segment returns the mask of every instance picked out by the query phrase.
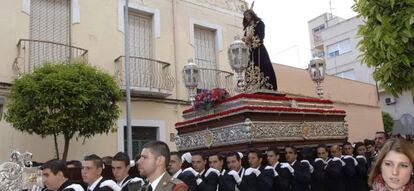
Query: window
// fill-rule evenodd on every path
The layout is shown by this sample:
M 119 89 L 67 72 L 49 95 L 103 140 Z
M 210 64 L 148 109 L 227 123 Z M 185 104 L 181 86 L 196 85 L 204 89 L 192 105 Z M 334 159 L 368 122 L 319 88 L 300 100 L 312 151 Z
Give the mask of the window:
M 317 33 L 322 31 L 325 27 L 325 25 L 323 24 L 321 25 L 320 25 L 312 29 L 313 33 Z
M 355 80 L 355 74 L 353 69 L 345 71 L 344 72 L 338 73 L 334 76 L 337 76 L 343 78 L 354 80 Z
M 70 45 L 70 0 L 30 0 L 30 35 L 31 39 L 52 42 L 52 43 L 33 43 L 29 44 L 30 64 L 34 66 L 40 64 L 46 60 L 61 60 L 70 57 L 70 47 L 55 46 L 54 43 L 59 43 L 67 45 Z
M 331 57 L 338 56 L 351 51 L 351 49 L 350 40 L 348 39 L 341 41 L 327 46 L 327 52 L 330 58 Z
M 157 127 L 150 127 L 136 126 L 132 126 L 132 146 L 133 156 L 135 156 L 141 152 L 143 148 L 144 144 L 148 143 L 148 142 L 157 140 Z M 124 151 L 127 151 L 127 133 L 124 133 Z M 127 132 L 127 128 L 128 127 L 124 126 L 124 132 Z
M 195 27 L 194 31 L 195 45 L 195 58 L 197 63 L 199 67 L 203 68 L 216 69 L 216 60 L 215 39 L 215 32 L 212 30 L 206 29 L 199 27 Z
M 141 14 L 134 12 L 129 12 L 129 18 L 128 22 L 129 26 L 129 51 L 131 57 L 137 57 L 148 58 L 144 59 L 138 58 L 139 59 L 131 58 L 130 61 L 130 76 L 131 83 L 138 87 L 150 87 L 153 82 L 153 74 L 152 72 L 153 62 L 149 59 L 153 58 L 153 42 L 152 19 L 152 15 L 146 14 Z

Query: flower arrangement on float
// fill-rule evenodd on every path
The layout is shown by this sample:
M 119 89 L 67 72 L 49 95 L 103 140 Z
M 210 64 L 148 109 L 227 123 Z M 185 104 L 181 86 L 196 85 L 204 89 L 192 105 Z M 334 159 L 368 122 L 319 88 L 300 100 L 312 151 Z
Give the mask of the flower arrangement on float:
M 223 100 L 229 96 L 229 94 L 225 89 L 221 88 L 215 88 L 210 90 L 208 89 L 203 89 L 198 93 L 196 94 L 194 103 L 193 108 L 193 109 L 198 110 L 208 110 L 220 103 Z

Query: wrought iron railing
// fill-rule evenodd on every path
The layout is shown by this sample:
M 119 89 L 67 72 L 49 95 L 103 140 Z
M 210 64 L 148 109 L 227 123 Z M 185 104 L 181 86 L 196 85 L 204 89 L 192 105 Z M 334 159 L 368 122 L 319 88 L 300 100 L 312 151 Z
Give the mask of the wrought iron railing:
M 70 60 L 75 59 L 83 59 L 87 60 L 88 50 L 81 48 L 60 43 L 48 41 L 28 39 L 20 39 L 17 44 L 18 50 L 18 54 L 13 63 L 13 68 L 17 74 L 30 73 L 37 67 L 41 66 L 45 62 L 61 62 Z
M 196 58 L 195 61 L 200 66 L 200 79 L 199 83 L 197 87 L 199 89 L 206 89 L 221 88 L 226 89 L 232 96 L 235 92 L 234 91 L 234 74 L 230 72 L 225 71 L 211 68 L 206 68 L 206 62 L 210 62 L 209 61 L 201 59 Z
M 170 63 L 148 58 L 131 56 L 129 60 L 129 65 L 130 81 L 131 89 L 139 94 L 152 94 L 152 95 L 165 97 L 169 95 L 172 91 L 175 83 L 175 79 L 170 70 Z M 115 76 L 120 85 L 124 88 L 126 87 L 125 78 L 125 56 L 120 56 L 115 59 L 116 67 Z

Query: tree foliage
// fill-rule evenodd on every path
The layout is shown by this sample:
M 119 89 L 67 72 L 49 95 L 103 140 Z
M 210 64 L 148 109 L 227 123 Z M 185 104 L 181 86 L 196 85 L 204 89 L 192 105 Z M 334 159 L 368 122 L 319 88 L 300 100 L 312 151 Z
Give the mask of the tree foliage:
M 393 119 L 389 113 L 383 112 L 382 111 L 382 116 L 384 128 L 384 132 L 385 132 L 390 135 L 391 134 L 392 134 L 394 122 Z
M 395 96 L 399 95 L 403 90 L 414 90 L 414 4 L 414 0 L 357 0 L 353 7 L 356 12 L 364 18 L 365 23 L 359 27 L 358 34 L 361 39 L 358 46 L 362 53 L 362 62 L 375 69 L 373 76 L 375 80 L 379 82 L 384 89 Z
M 89 65 L 83 61 L 79 60 L 70 62 L 58 63 L 46 63 L 37 69 L 33 73 L 23 75 L 14 81 L 11 90 L 10 101 L 7 106 L 8 110 L 5 116 L 6 121 L 10 122 L 14 128 L 31 134 L 34 133 L 44 137 L 50 135 L 63 135 L 65 140 L 64 152 L 62 158 L 66 160 L 70 139 L 76 135 L 80 137 L 90 138 L 96 134 L 107 133 L 113 128 L 115 120 L 119 117 L 120 111 L 117 101 L 119 101 L 122 95 L 119 87 L 111 76 Z M 55 156 L 59 157 L 58 152 Z

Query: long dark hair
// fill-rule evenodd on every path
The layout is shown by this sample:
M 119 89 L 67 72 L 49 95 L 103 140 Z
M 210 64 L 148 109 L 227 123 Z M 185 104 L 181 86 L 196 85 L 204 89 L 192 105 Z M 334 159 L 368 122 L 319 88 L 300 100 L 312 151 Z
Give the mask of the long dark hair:
M 256 22 L 261 20 L 253 10 L 249 9 L 245 11 L 244 10 L 243 16 L 244 16 L 243 19 L 243 29 L 244 31 L 249 24 L 249 21 L 246 19 L 244 15 L 246 15 L 244 14 L 249 13 L 251 15 L 253 22 Z

